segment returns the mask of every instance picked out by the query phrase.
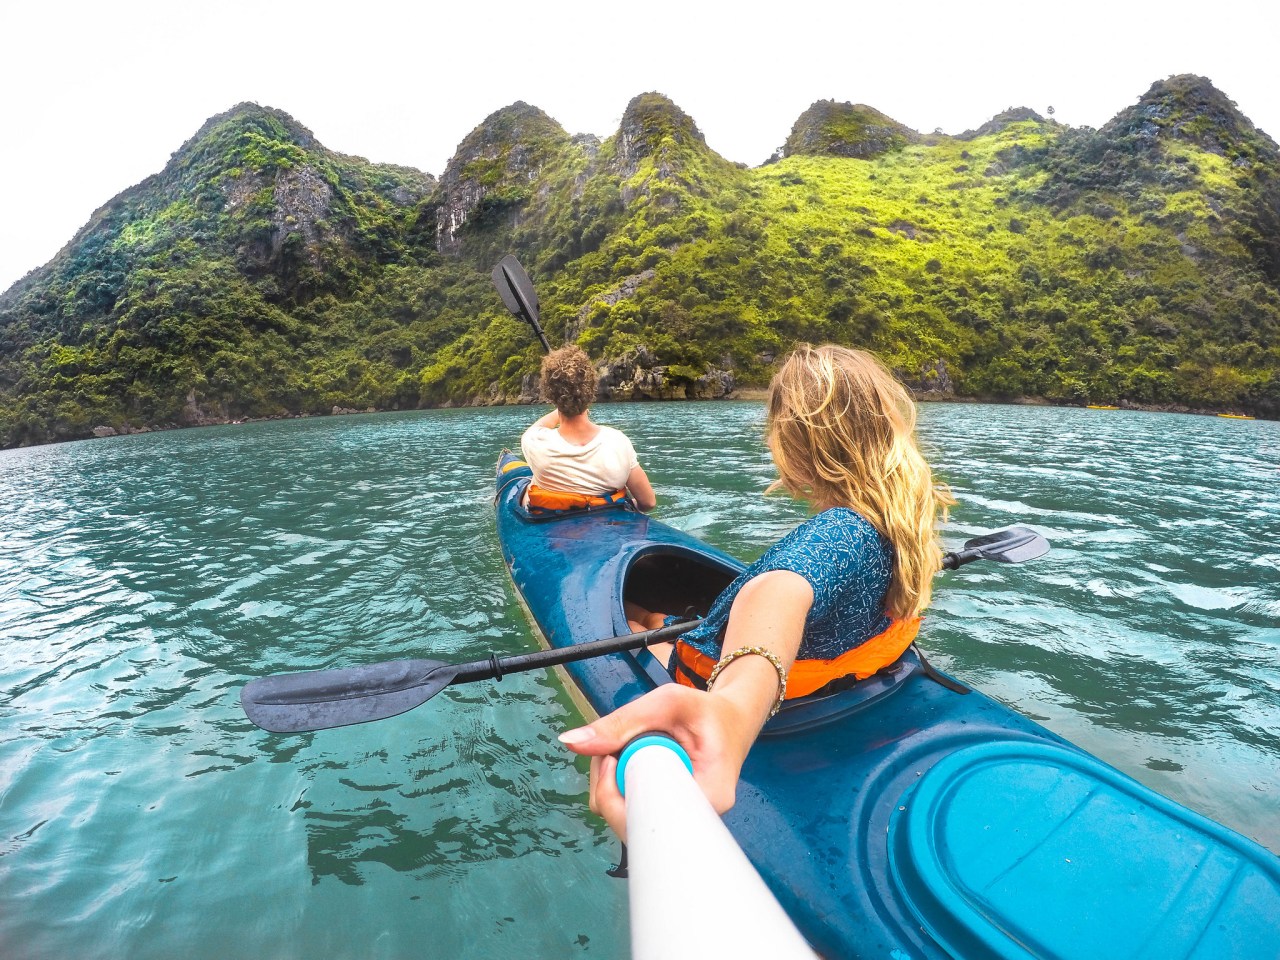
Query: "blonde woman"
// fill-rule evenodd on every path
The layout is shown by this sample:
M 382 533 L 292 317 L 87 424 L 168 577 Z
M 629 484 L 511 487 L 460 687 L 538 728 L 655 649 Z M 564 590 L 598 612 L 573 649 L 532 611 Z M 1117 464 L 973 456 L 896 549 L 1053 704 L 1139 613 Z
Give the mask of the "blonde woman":
M 914 439 L 915 407 L 907 392 L 872 354 L 843 347 L 802 345 L 786 358 L 770 386 L 766 436 L 780 479 L 770 486 L 809 503 L 816 513 L 774 545 L 722 593 L 703 622 L 678 641 L 668 661 L 677 683 L 667 684 L 588 726 L 566 732 L 560 739 L 573 751 L 593 757 L 591 804 L 621 835 L 624 822 L 622 800 L 614 784 L 615 752 L 641 732 L 664 729 L 682 743 L 693 760 L 695 777 L 720 813 L 732 806 L 739 771 L 758 733 L 786 697 L 802 696 L 863 679 L 899 658 L 914 638 L 942 558 L 935 525 L 952 500 L 945 487 L 936 485 Z M 661 625 L 665 616 L 629 604 L 627 614 L 637 630 Z

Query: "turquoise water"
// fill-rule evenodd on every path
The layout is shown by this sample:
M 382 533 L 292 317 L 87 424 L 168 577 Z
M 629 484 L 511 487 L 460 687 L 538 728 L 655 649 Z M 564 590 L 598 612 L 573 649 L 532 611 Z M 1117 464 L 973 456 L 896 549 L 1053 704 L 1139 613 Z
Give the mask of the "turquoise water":
M 515 443 L 531 409 L 420 412 L 292 421 L 125 437 L 0 453 L 0 957 L 11 958 L 327 958 L 617 956 L 626 954 L 625 884 L 603 876 L 617 847 L 585 809 L 585 774 L 554 739 L 578 719 L 563 689 L 545 672 L 450 688 L 415 712 L 376 724 L 296 736 L 268 735 L 243 719 L 237 696 L 245 680 L 273 672 L 343 666 L 412 655 L 458 660 L 528 651 L 534 644 L 507 582 L 493 531 L 491 470 L 499 447 Z M 973 565 L 943 576 L 921 641 L 936 662 L 1156 788 L 1280 852 L 1280 427 L 1276 423 L 1129 412 L 928 404 L 920 427 L 933 461 L 961 499 L 945 534 L 949 545 L 1012 522 L 1033 525 L 1054 543 L 1050 555 L 1024 566 Z M 630 432 L 660 493 L 659 517 L 750 560 L 801 517 L 794 504 L 754 495 L 770 478 L 759 403 L 601 406 L 596 415 Z

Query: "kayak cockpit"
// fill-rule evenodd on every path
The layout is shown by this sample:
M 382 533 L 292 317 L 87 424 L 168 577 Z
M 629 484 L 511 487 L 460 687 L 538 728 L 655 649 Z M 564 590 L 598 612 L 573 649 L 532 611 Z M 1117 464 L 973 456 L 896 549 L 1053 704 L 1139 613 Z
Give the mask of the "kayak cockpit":
M 681 549 L 657 547 L 638 553 L 625 570 L 622 598 L 650 610 L 700 618 L 706 616 L 714 600 L 733 581 L 739 571 L 705 556 Z

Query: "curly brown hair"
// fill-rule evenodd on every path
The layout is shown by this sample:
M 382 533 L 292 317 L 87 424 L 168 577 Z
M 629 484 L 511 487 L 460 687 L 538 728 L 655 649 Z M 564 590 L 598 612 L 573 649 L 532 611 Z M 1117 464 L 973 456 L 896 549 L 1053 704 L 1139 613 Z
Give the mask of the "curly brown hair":
M 598 386 L 597 373 L 588 355 L 578 346 L 570 345 L 551 352 L 543 358 L 541 366 L 541 389 L 544 400 L 553 403 L 563 416 L 573 416 L 583 413 L 596 398 Z

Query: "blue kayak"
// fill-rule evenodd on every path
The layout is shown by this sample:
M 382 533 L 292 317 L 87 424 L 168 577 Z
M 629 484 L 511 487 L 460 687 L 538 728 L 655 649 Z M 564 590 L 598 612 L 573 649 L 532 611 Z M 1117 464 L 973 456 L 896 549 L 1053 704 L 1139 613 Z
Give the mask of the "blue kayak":
M 930 669 L 913 647 L 896 665 L 842 692 L 790 702 L 766 726 L 744 766 L 735 804 L 724 820 L 801 932 L 823 957 L 926 958 L 1266 958 L 1280 958 L 1280 859 L 1239 834 L 1163 797 L 1007 707 Z M 623 610 L 624 598 L 656 610 L 703 613 L 745 564 L 689 535 L 624 506 L 536 518 L 519 504 L 530 470 L 507 451 L 498 462 L 496 507 L 498 538 L 515 587 L 542 641 L 554 649 L 630 632 Z M 586 713 L 604 715 L 671 678 L 645 650 L 564 664 Z

